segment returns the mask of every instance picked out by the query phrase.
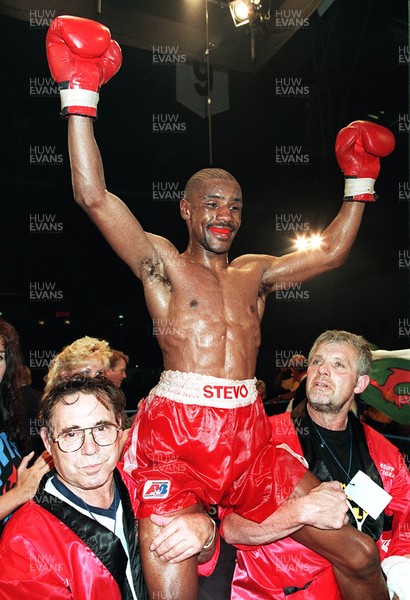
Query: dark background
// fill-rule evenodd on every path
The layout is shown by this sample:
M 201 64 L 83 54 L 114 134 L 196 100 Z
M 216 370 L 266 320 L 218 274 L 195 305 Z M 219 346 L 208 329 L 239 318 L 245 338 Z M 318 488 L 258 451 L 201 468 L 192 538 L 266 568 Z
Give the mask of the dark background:
M 393 154 L 384 160 L 377 185 L 378 202 L 367 206 L 360 233 L 345 266 L 302 285 L 305 299 L 268 299 L 257 374 L 269 383 L 282 357 L 297 352 L 307 353 L 314 338 L 327 328 L 342 328 L 359 333 L 381 348 L 396 349 L 409 347 L 409 201 L 400 199 L 399 186 L 408 185 L 408 65 L 398 57 L 409 56 L 406 2 L 336 0 L 321 18 L 315 12 L 309 20 L 309 27 L 300 29 L 272 58 L 250 72 L 241 72 L 240 65 L 228 69 L 230 109 L 212 117 L 213 164 L 231 171 L 242 184 L 245 205 L 242 225 L 229 258 L 248 252 L 281 255 L 290 251 L 292 232 L 276 232 L 277 215 L 295 216 L 314 230 L 324 228 L 338 212 L 343 192 L 343 179 L 333 155 L 334 138 L 341 127 L 356 119 L 375 120 L 393 130 L 398 144 Z M 28 22 L 0 15 L 0 43 L 2 58 L 2 115 L 0 241 L 0 313 L 19 330 L 27 363 L 31 363 L 35 383 L 39 388 L 46 369 L 41 360 L 84 334 L 104 338 L 130 355 L 132 368 L 126 388 L 131 404 L 149 390 L 161 368 L 161 357 L 145 305 L 141 285 L 115 255 L 72 198 L 66 142 L 66 122 L 59 118 L 59 99 L 30 94 L 30 80 L 49 77 L 44 48 L 46 28 L 28 26 Z M 183 252 L 187 241 L 185 225 L 179 216 L 178 201 L 153 201 L 153 182 L 178 182 L 180 190 L 193 172 L 209 165 L 208 122 L 175 101 L 175 66 L 155 66 L 152 51 L 122 45 L 124 66 L 101 93 L 96 135 L 103 156 L 108 189 L 121 196 L 146 229 L 169 238 Z M 301 146 L 310 159 L 306 165 L 288 166 L 274 164 L 276 146 Z M 300 98 L 280 97 L 274 92 L 277 77 L 299 77 L 310 93 Z M 186 133 L 153 134 L 152 114 L 175 114 L 186 126 Z M 30 299 L 30 284 L 50 282 L 63 294 L 60 301 L 37 302 Z M 32 215 L 51 215 L 63 226 L 60 232 L 34 233 L 29 229 Z M 54 156 L 61 156 L 62 164 L 30 165 L 30 150 L 32 146 L 54 148 Z M 243 28 L 233 31 L 250 46 L 249 33 Z M 167 45 L 162 33 L 157 43 Z M 398 255 L 407 259 L 403 268 Z

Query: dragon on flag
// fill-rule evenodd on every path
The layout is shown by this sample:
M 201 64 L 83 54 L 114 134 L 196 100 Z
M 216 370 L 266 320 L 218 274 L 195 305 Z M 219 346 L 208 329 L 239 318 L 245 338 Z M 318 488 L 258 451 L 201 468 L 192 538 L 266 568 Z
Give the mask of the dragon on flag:
M 370 382 L 366 389 L 361 393 L 361 399 L 385 414 L 396 422 L 406 425 L 410 424 L 410 349 L 389 351 L 387 350 L 372 350 L 373 361 L 370 376 Z

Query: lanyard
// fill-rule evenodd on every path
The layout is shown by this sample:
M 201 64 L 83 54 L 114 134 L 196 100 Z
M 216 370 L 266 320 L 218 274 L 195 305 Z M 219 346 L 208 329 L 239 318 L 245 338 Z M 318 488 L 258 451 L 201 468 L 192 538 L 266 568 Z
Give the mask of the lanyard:
M 352 463 L 352 434 L 350 421 L 348 424 L 349 438 L 349 459 L 348 468 L 347 472 L 339 461 L 337 457 L 331 449 L 317 427 L 312 418 L 311 420 L 312 424 L 320 440 L 320 448 L 326 448 L 333 459 L 342 471 L 344 472 L 347 477 L 347 483 L 349 483 L 351 479 L 350 474 Z

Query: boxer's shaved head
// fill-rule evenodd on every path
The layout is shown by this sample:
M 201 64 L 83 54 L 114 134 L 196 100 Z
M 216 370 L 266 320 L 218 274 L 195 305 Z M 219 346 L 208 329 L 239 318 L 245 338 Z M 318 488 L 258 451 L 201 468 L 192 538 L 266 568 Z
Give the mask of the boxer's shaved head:
M 235 177 L 225 170 L 214 168 L 207 168 L 199 171 L 192 176 L 188 181 L 185 188 L 184 197 L 189 201 L 191 196 L 195 195 L 204 185 L 213 180 L 219 180 L 232 182 L 240 187 Z

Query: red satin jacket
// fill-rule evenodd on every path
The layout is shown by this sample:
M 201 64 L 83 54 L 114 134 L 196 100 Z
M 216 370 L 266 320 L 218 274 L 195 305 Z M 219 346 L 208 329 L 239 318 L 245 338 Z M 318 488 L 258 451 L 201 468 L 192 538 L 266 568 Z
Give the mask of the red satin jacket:
M 35 501 L 28 502 L 17 511 L 6 525 L 0 543 L 0 600 L 99 600 L 105 598 L 112 600 L 129 600 L 130 592 L 120 586 L 125 572 L 120 567 L 126 557 L 118 538 L 98 524 L 50 494 L 44 493 L 39 498 L 40 504 Z M 147 600 L 138 549 L 135 513 L 137 503 L 135 482 L 126 474 L 116 471 L 117 488 L 121 479 L 128 491 L 129 501 L 125 498 L 123 485 L 122 498 L 124 513 L 129 513 L 124 528 L 129 541 L 131 567 L 135 577 L 134 582 L 139 600 Z M 200 574 L 209 575 L 215 566 L 219 552 L 219 544 L 210 562 L 198 566 Z M 70 524 L 70 528 L 58 517 L 62 514 Z M 50 511 L 47 503 L 55 503 Z
M 233 580 L 231 600 L 310 600 L 342 600 L 340 595 L 331 565 L 328 561 L 291 538 L 287 537 L 272 544 L 258 547 L 244 547 L 237 552 L 237 564 Z M 384 489 L 394 497 L 385 510 L 386 515 L 393 516 L 391 531 L 384 531 L 377 542 L 380 553 L 381 560 L 392 555 L 402 555 L 410 553 L 410 479 L 408 470 L 399 451 L 378 432 L 363 424 L 365 438 L 370 455 L 380 475 Z M 286 443 L 298 454 L 303 454 L 298 436 L 292 422 L 290 413 L 284 413 L 271 418 L 277 444 Z

